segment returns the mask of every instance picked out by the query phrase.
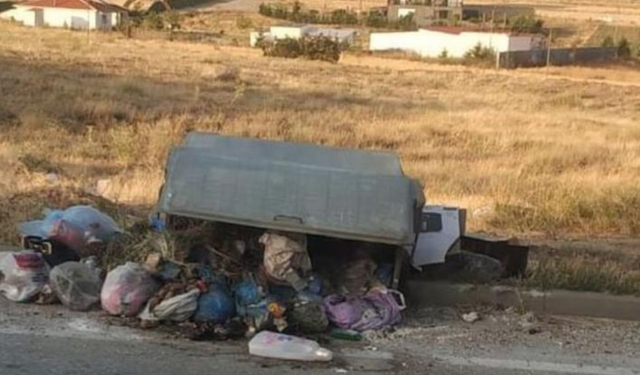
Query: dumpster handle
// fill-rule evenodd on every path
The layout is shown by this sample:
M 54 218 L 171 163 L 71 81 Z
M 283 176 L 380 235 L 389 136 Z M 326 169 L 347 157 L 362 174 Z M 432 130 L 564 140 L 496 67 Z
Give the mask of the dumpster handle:
M 298 222 L 299 224 L 303 224 L 304 222 L 302 218 L 295 216 L 281 215 L 277 215 L 272 219 L 275 221 L 281 221 Z

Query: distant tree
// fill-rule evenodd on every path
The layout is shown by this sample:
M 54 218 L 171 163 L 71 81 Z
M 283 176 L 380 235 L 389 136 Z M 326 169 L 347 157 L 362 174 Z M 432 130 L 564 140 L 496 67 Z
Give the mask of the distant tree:
M 437 58 L 446 59 L 450 56 L 448 56 L 448 52 L 446 48 L 444 49 L 443 49 L 441 53 L 437 56 L 439 57 Z
M 481 43 L 477 43 L 476 45 L 466 52 L 464 56 L 466 59 L 483 60 L 492 60 L 496 57 L 495 52 L 492 48 L 484 47 Z
M 165 25 L 168 29 L 172 31 L 181 28 L 181 20 L 182 22 L 181 16 L 177 11 L 173 10 L 169 10 L 163 13 L 163 17 Z
M 404 16 L 399 18 L 397 22 L 397 27 L 401 30 L 412 30 L 416 29 L 417 25 L 413 13 L 409 13 Z
M 610 36 L 606 36 L 608 37 L 605 37 L 601 44 L 601 47 L 615 47 L 615 43 L 612 37 Z
M 521 33 L 529 33 L 538 34 L 543 32 L 544 21 L 533 16 L 526 16 L 522 15 L 509 22 L 509 28 L 512 32 Z
M 623 59 L 627 59 L 631 57 L 631 48 L 629 43 L 627 39 L 626 38 L 622 38 L 618 43 L 616 47 L 617 47 L 617 51 L 618 57 Z

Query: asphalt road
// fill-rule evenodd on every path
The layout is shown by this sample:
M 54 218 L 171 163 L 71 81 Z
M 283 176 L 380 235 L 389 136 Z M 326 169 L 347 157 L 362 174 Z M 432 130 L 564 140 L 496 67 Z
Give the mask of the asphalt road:
M 537 333 L 531 334 L 531 327 L 523 324 L 521 315 L 503 312 L 484 312 L 482 321 L 472 324 L 463 323 L 454 312 L 447 310 L 419 310 L 407 315 L 404 324 L 392 336 L 367 342 L 349 343 L 333 340 L 326 346 L 334 352 L 335 360 L 327 365 L 271 360 L 248 356 L 246 341 L 196 343 L 161 332 L 145 331 L 114 325 L 99 310 L 87 313 L 69 311 L 59 305 L 44 306 L 11 303 L 0 296 L 0 375 L 81 374 L 147 375 L 272 374 L 298 374 L 313 375 L 342 373 L 357 374 L 409 374 L 522 375 L 526 374 L 627 375 L 640 375 L 640 324 L 633 322 L 548 317 L 535 323 Z
M 148 341 L 122 341 L 45 336 L 25 334 L 0 334 L 0 374 L 7 375 L 77 375 L 95 374 L 106 375 L 188 375 L 192 374 L 269 375 L 302 374 L 309 375 L 334 374 L 346 371 L 350 374 L 400 373 L 466 375 L 549 374 L 567 373 L 580 374 L 598 374 L 599 372 L 577 372 L 537 371 L 528 369 L 504 368 L 500 366 L 459 365 L 436 361 L 417 369 L 401 371 L 369 371 L 361 372 L 349 370 L 342 366 L 330 365 L 310 365 L 303 363 L 281 362 L 250 358 L 243 350 L 226 345 L 183 346 L 162 344 Z M 602 374 L 625 375 L 634 373 L 630 372 L 604 372 Z

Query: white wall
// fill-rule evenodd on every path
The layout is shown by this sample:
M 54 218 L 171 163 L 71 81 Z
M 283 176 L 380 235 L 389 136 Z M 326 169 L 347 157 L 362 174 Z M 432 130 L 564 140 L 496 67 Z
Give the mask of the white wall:
M 532 49 L 532 36 L 511 36 L 507 34 L 498 33 L 464 32 L 457 34 L 426 30 L 420 30 L 415 32 L 375 33 L 370 34 L 370 51 L 393 50 L 403 50 L 416 53 L 424 57 L 439 57 L 445 49 L 448 57 L 463 57 L 465 53 L 480 43 L 484 47 L 492 48 L 497 52 L 524 50 Z
M 22 23 L 26 26 L 35 26 L 35 13 L 28 8 L 17 6 L 13 9 L 11 9 L 4 12 L 0 13 L 0 18 L 10 20 L 14 20 Z
M 300 27 L 278 26 L 274 26 L 270 28 L 270 33 L 273 38 L 278 39 L 283 39 L 288 38 L 297 39 L 301 38 L 304 33 L 304 27 Z
M 261 37 L 267 40 L 271 40 L 271 34 L 268 32 L 251 32 L 250 35 L 250 46 L 252 47 L 256 47 L 259 38 Z
M 397 13 L 398 18 L 400 18 L 408 16 L 412 14 L 415 14 L 415 9 L 413 8 L 398 8 Z
M 102 13 L 92 10 L 86 10 L 59 8 L 48 8 L 36 9 L 29 7 L 25 7 L 17 6 L 16 9 L 9 10 L 0 14 L 0 17 L 6 19 L 13 19 L 28 26 L 34 26 L 35 16 L 35 12 L 39 11 L 43 13 L 44 26 L 53 27 L 67 27 L 75 29 L 85 29 L 89 26 L 91 29 L 100 28 L 104 28 L 109 29 L 117 24 L 118 20 L 118 13 L 104 13 L 108 16 L 103 24 Z
M 539 42 L 535 36 L 511 36 L 509 43 L 509 51 L 518 51 L 529 50 L 533 49 L 536 42 L 539 44 Z

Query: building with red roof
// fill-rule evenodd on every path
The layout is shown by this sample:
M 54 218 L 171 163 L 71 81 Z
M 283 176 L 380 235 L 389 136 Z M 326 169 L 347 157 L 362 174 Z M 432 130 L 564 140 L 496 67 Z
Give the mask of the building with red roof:
M 0 14 L 0 18 L 11 19 L 22 23 L 26 26 L 41 27 L 61 27 L 73 29 L 96 29 L 109 30 L 118 25 L 122 18 L 127 13 L 126 9 L 103 0 L 31 0 L 26 2 L 14 4 L 14 8 Z

